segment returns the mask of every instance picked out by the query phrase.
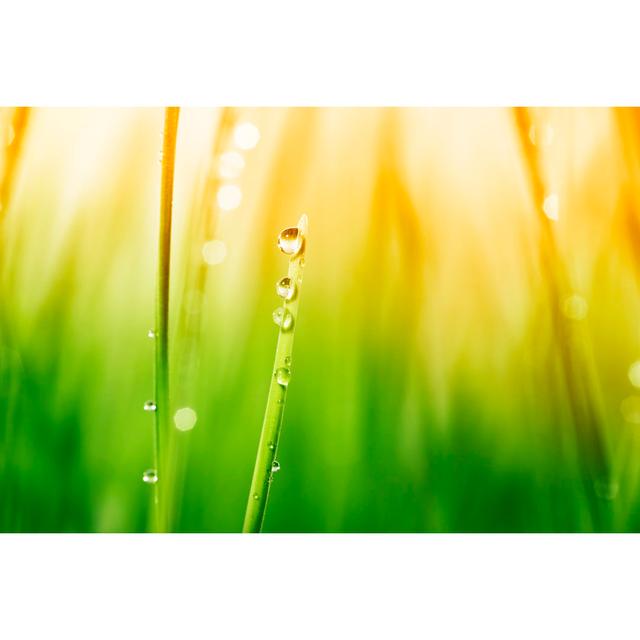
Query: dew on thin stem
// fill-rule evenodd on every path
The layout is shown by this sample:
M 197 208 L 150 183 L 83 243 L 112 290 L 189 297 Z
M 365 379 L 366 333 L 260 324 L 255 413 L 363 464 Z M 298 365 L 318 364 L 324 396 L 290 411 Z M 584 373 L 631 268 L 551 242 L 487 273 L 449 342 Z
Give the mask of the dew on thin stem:
M 283 307 L 280 307 L 273 312 L 273 319 L 276 325 L 280 327 L 285 331 L 289 330 L 293 324 L 293 317 L 291 313 Z
M 284 254 L 292 256 L 297 254 L 301 250 L 303 243 L 303 237 L 298 227 L 293 227 L 282 230 L 278 238 L 278 246 Z
M 286 387 L 289 383 L 291 377 L 291 373 L 289 369 L 285 367 L 277 368 L 276 375 L 276 380 L 279 385 Z
M 280 471 L 281 467 L 280 463 L 278 461 L 274 460 L 272 464 L 271 471 L 272 473 L 276 473 Z
M 153 484 L 157 483 L 158 479 L 157 471 L 154 469 L 147 469 L 143 474 L 142 478 L 143 482 L 149 484 Z
M 291 300 L 294 296 L 295 292 L 295 285 L 289 277 L 283 277 L 277 282 L 276 289 L 277 295 L 287 301 Z
M 143 407 L 145 411 L 150 412 L 154 412 L 157 410 L 157 406 L 155 402 L 151 400 L 146 402 L 145 401 L 144 407 Z
M 157 338 L 157 334 L 155 330 L 150 328 L 147 334 L 148 338 L 153 339 Z

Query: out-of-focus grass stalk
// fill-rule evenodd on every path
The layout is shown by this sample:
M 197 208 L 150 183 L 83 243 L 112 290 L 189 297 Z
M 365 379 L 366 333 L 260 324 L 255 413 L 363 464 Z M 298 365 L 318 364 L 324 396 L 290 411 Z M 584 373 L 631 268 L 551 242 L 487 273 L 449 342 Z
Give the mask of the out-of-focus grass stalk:
M 19 107 L 15 109 L 12 119 L 11 128 L 12 138 L 6 148 L 5 155 L 4 166 L 0 188 L 0 221 L 5 219 L 10 204 L 10 200 L 14 184 L 14 178 L 21 154 L 31 112 L 30 108 L 26 107 Z
M 158 258 L 156 290 L 155 361 L 155 399 L 156 409 L 154 413 L 154 465 L 157 477 L 154 487 L 154 532 L 166 531 L 166 520 L 165 505 L 161 502 L 166 489 L 162 486 L 165 481 L 163 473 L 164 469 L 161 444 L 167 436 L 169 429 L 170 405 L 169 382 L 169 303 L 172 214 L 175 155 L 179 114 L 179 107 L 169 107 L 165 109 L 162 157 L 160 219 L 158 243 Z
M 203 258 L 202 248 L 209 241 L 214 239 L 217 225 L 216 194 L 222 181 L 219 176 L 220 156 L 230 144 L 230 139 L 236 120 L 236 109 L 232 107 L 223 107 L 209 156 L 209 163 L 204 176 L 204 182 L 195 191 L 190 209 L 182 252 L 183 257 L 182 303 L 178 310 L 175 368 L 172 397 L 175 403 L 179 398 L 186 398 L 186 404 L 191 405 L 190 398 L 200 366 L 200 339 L 202 327 L 202 310 L 211 266 Z M 178 433 L 177 429 L 171 427 L 169 441 L 170 458 L 168 471 L 171 479 L 170 487 L 165 486 L 169 527 L 179 515 L 178 511 L 184 483 L 185 469 L 188 459 L 190 438 L 188 433 Z
M 0 482 L 2 489 L 2 501 L 7 504 L 7 491 L 8 487 L 7 476 L 11 457 L 14 452 L 14 438 L 15 412 L 18 395 L 18 389 L 21 383 L 22 361 L 19 352 L 14 348 L 7 348 L 13 341 L 10 328 L 10 323 L 5 310 L 0 315 L 0 346 L 4 360 L 0 365 L 0 371 L 7 371 L 7 380 L 3 380 L 6 396 L 6 411 L 3 417 L 2 444 L 0 451 Z M 4 157 L 0 185 L 0 261 L 0 271 L 3 275 L 7 273 L 7 266 L 5 257 L 4 223 L 9 211 L 15 181 L 15 177 L 22 153 L 32 109 L 25 107 L 16 107 L 13 112 L 10 125 L 8 143 L 4 150 Z M 0 278 L 1 297 L 4 310 L 10 309 L 7 303 L 7 292 L 9 288 L 4 278 Z
M 598 402 L 599 392 L 595 371 L 586 348 L 586 339 L 577 322 L 566 317 L 562 310 L 563 302 L 571 293 L 570 280 L 558 248 L 551 219 L 545 214 L 543 206 L 546 194 L 537 147 L 532 144 L 529 137 L 532 122 L 527 108 L 520 107 L 513 110 L 517 130 L 522 152 L 525 158 L 530 187 L 535 203 L 541 236 L 539 244 L 541 269 L 552 315 L 552 323 L 576 431 L 576 438 L 579 451 L 579 462 L 586 494 L 589 502 L 594 527 L 599 530 L 607 527 L 603 502 L 600 498 L 610 481 L 610 470 L 601 430 L 603 420 Z
M 297 320 L 307 238 L 308 224 L 307 215 L 302 215 L 297 228 L 302 240 L 299 250 L 291 256 L 287 275 L 289 287 L 293 287 L 291 298 L 283 297 L 279 325 L 280 326 L 272 376 L 249 496 L 244 520 L 243 533 L 260 533 L 263 524 L 273 471 L 280 467 L 274 467 L 282 425 L 288 384 L 290 377 L 293 342 Z
M 218 128 L 212 147 L 209 166 L 203 187 L 196 197 L 191 216 L 192 226 L 186 238 L 185 254 L 187 262 L 183 290 L 183 298 L 194 292 L 193 299 L 189 305 L 183 304 L 180 309 L 178 322 L 179 332 L 183 343 L 178 356 L 178 367 L 181 384 L 188 389 L 197 369 L 197 349 L 202 319 L 201 309 L 210 267 L 202 257 L 202 246 L 214 238 L 217 220 L 216 211 L 216 193 L 221 182 L 217 172 L 220 155 L 229 143 L 229 138 L 236 120 L 235 109 L 226 106 L 222 111 Z

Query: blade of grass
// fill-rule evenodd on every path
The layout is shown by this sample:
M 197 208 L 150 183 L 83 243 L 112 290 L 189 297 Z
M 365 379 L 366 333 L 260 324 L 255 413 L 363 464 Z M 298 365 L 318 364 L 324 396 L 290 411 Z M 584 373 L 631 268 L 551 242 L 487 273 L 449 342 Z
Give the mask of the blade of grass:
M 569 273 L 559 249 L 551 220 L 544 213 L 543 204 L 546 193 L 537 150 L 529 142 L 529 133 L 532 122 L 527 108 L 520 107 L 512 109 L 521 149 L 525 159 L 530 189 L 535 201 L 540 233 L 540 263 L 550 305 L 552 322 L 575 428 L 583 484 L 590 508 L 594 528 L 599 531 L 607 529 L 609 522 L 609 511 L 600 494 L 601 488 L 610 485 L 609 462 L 602 433 L 603 417 L 598 401 L 599 391 L 597 375 L 588 353 L 587 337 L 577 322 L 566 317 L 562 310 L 563 302 L 572 291 Z
M 259 533 L 262 529 L 273 471 L 279 468 L 275 463 L 284 412 L 286 396 L 290 375 L 294 334 L 297 321 L 301 285 L 302 281 L 308 224 L 307 216 L 303 214 L 298 224 L 298 232 L 302 238 L 301 246 L 297 252 L 291 256 L 288 271 L 289 286 L 293 286 L 293 294 L 290 300 L 283 298 L 279 326 L 280 326 L 272 376 L 249 496 L 244 520 L 243 533 Z
M 167 436 L 169 428 L 170 403 L 169 396 L 169 364 L 168 360 L 169 344 L 168 336 L 169 322 L 169 309 L 171 238 L 173 191 L 176 146 L 179 111 L 179 107 L 169 107 L 165 110 L 162 157 L 160 219 L 158 243 L 158 255 L 156 303 L 155 352 L 155 387 L 154 438 L 154 465 L 157 479 L 154 484 L 154 532 L 163 532 L 166 528 L 162 500 L 164 492 L 163 485 L 162 442 Z

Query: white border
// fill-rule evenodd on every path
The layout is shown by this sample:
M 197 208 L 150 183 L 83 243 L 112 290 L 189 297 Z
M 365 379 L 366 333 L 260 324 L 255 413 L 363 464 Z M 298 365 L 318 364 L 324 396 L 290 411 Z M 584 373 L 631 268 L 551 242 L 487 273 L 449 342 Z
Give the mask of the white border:
M 543 0 L 465 0 L 431 1 L 327 0 L 323 2 L 244 0 L 223 1 L 75 0 L 22 0 L 3 4 L 0 19 L 3 27 L 0 39 L 0 104 L 28 103 L 43 106 L 179 105 L 186 106 L 251 105 L 508 105 L 519 104 L 590 105 L 639 104 L 640 84 L 636 80 L 640 46 L 637 34 L 637 3 L 626 0 L 591 1 Z
M 637 638 L 637 590 L 635 585 L 640 566 L 638 536 L 356 535 L 314 535 L 54 536 L 1 536 L 0 632 L 4 638 L 155 638 L 262 638 L 274 640 L 328 638 L 487 638 L 498 639 Z

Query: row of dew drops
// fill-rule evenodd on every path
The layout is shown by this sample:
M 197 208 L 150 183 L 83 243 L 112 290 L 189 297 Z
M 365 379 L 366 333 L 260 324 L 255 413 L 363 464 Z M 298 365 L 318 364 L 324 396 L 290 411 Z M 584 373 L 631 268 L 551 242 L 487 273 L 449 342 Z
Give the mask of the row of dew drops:
M 300 252 L 303 246 L 303 238 L 300 231 L 296 226 L 282 231 L 278 238 L 278 246 L 285 255 L 294 256 Z M 194 426 L 198 416 L 195 411 L 187 406 L 177 410 L 174 419 L 177 428 L 183 431 L 190 430 Z M 292 300 L 296 292 L 296 284 L 288 277 L 283 277 L 276 283 L 276 294 L 286 302 Z M 290 330 L 293 325 L 293 316 L 284 305 L 274 311 L 273 316 L 274 322 L 284 331 Z M 276 379 L 279 385 L 286 387 L 290 380 L 290 368 L 282 367 L 276 370 Z M 144 483 L 155 484 L 158 480 L 158 475 L 156 469 L 146 469 L 142 477 Z M 153 412 L 157 411 L 157 405 L 155 401 L 149 400 L 143 406 L 144 411 Z M 272 467 L 272 474 L 280 471 L 280 464 L 274 460 Z M 154 339 L 158 336 L 155 330 L 150 329 L 147 334 L 149 338 Z M 287 355 L 284 364 L 290 364 L 290 359 Z
M 290 277 L 285 276 L 276 283 L 276 294 L 282 299 L 284 304 L 276 309 L 272 314 L 274 322 L 283 331 L 289 331 L 293 325 L 293 316 L 286 308 L 286 303 L 292 300 L 296 293 L 296 284 Z M 293 257 L 299 254 L 303 247 L 304 239 L 298 226 L 282 230 L 278 238 L 278 246 L 284 254 Z M 291 377 L 290 366 L 291 362 L 290 357 L 286 356 L 284 362 L 285 366 L 277 369 L 275 373 L 276 382 L 283 387 L 287 387 Z M 282 467 L 278 461 L 274 459 L 271 469 L 272 474 L 279 472 Z M 269 443 L 270 450 L 275 450 L 275 443 Z M 281 405 L 283 401 L 281 397 L 277 402 Z M 253 497 L 256 501 L 259 497 L 256 493 Z

